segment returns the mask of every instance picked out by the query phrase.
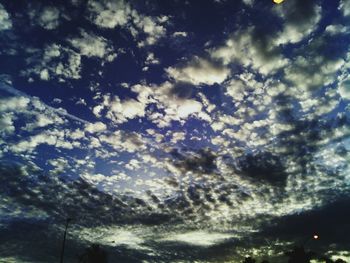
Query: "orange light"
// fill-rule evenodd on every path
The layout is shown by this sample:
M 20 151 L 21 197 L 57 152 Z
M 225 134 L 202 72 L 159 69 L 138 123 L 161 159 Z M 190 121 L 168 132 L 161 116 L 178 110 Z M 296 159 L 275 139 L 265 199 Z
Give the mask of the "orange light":
M 283 2 L 285 0 L 273 0 L 274 3 L 279 4 Z

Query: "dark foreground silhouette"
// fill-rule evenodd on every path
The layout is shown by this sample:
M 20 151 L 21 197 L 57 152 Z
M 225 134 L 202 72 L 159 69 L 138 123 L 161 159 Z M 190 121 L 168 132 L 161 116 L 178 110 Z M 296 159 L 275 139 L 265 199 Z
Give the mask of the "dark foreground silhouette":
M 107 252 L 100 247 L 100 245 L 96 244 L 94 244 L 85 250 L 85 251 L 79 258 L 79 263 L 106 263 L 108 262 L 107 257 Z
M 306 251 L 303 246 L 295 246 L 291 251 L 287 251 L 285 254 L 287 260 L 284 262 L 293 263 L 310 263 L 312 259 L 317 259 L 321 260 L 326 263 L 348 263 L 342 259 L 338 259 L 334 261 L 328 258 L 323 256 L 319 256 L 314 252 L 310 251 Z M 79 256 L 79 263 L 108 263 L 108 258 L 107 253 L 99 244 L 93 244 L 85 250 L 83 254 Z M 269 263 L 269 261 L 267 260 L 258 261 L 252 257 L 246 257 L 241 263 Z
M 288 257 L 288 263 L 310 263 L 312 259 L 317 259 L 321 260 L 326 263 L 348 263 L 342 259 L 338 259 L 334 261 L 326 257 L 322 256 L 316 256 L 318 255 L 314 252 L 310 251 L 305 251 L 305 248 L 302 246 L 295 246 L 292 251 L 287 251 L 284 255 Z M 250 257 L 246 257 L 243 262 L 244 263 L 258 263 L 254 258 Z M 269 263 L 269 261 L 265 260 L 264 260 L 260 262 L 263 263 Z

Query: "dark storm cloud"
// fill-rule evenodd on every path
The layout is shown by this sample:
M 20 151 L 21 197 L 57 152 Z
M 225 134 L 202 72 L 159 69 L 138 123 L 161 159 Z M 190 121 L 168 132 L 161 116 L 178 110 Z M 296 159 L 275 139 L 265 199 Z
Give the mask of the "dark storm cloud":
M 197 173 L 206 173 L 210 174 L 215 172 L 217 168 L 216 163 L 216 159 L 217 157 L 215 153 L 209 149 L 201 149 L 195 152 L 190 150 L 183 150 L 179 151 L 178 149 L 174 149 L 171 153 L 174 158 L 175 158 L 174 163 L 185 173 L 189 171 Z
M 176 97 L 178 99 L 188 99 L 192 97 L 195 86 L 191 84 L 184 82 L 177 82 L 179 83 L 175 83 L 170 91 L 170 95 L 172 95 Z
M 154 224 L 169 220 L 169 216 L 158 213 L 153 213 L 151 208 L 143 200 L 128 196 L 120 196 L 118 197 L 103 193 L 82 180 L 70 181 L 50 176 L 42 173 L 43 172 L 28 169 L 25 175 L 19 166 L 2 162 L 0 169 L 0 186 L 1 192 L 6 194 L 10 201 L 6 204 L 9 210 L 13 202 L 14 205 L 18 204 L 35 208 L 46 213 L 55 221 L 61 221 L 69 217 L 76 218 L 78 224 L 86 226 L 95 226 L 116 223 L 122 224 L 128 222 Z
M 286 21 L 288 21 L 288 23 L 296 24 L 297 25 L 306 23 L 315 16 L 316 12 L 315 5 L 316 7 L 317 1 L 307 0 L 294 0 L 292 1 L 286 1 L 285 4 L 286 5 L 284 9 Z
M 280 218 L 272 220 L 264 226 L 259 234 L 267 238 L 294 241 L 298 244 L 304 244 L 311 248 L 318 247 L 318 252 L 326 252 L 333 249 L 346 250 L 349 248 L 350 242 L 350 226 L 348 223 L 350 219 L 350 210 L 348 209 L 350 205 L 350 200 L 348 196 L 349 192 L 337 197 L 338 200 L 317 209 L 292 215 L 284 216 Z M 318 240 L 310 240 L 314 234 L 318 234 L 321 238 Z M 295 240 L 296 236 L 299 239 Z
M 271 184 L 280 184 L 285 182 L 288 176 L 288 172 L 287 174 L 283 163 L 279 157 L 269 152 L 257 152 L 255 153 L 250 153 L 238 159 L 237 163 L 236 172 L 243 175 L 255 180 L 261 180 Z

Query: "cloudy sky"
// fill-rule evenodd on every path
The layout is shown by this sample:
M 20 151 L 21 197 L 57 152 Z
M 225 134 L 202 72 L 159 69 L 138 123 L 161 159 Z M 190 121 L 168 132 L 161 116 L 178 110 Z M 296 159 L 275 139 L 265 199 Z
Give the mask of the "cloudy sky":
M 167 0 L 124 1 L 120 0 L 20 1 L 0 0 L 0 262 L 57 262 L 66 218 L 73 218 L 67 238 L 66 260 L 71 263 L 89 244 L 98 243 L 108 250 L 110 258 L 128 262 L 238 262 L 247 255 L 283 262 L 283 252 L 295 244 L 307 243 L 307 247 L 330 257 L 350 259 L 350 212 L 350 173 L 348 165 L 350 158 L 350 0 L 286 0 L 278 6 L 269 0 Z M 308 240 L 314 232 L 320 234 L 320 241 Z

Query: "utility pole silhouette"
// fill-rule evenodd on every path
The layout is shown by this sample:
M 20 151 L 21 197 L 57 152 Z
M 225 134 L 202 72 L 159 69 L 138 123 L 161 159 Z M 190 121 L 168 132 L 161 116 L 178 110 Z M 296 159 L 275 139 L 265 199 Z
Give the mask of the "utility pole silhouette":
M 62 246 L 60 258 L 60 263 L 63 263 L 64 254 L 65 246 L 66 237 L 68 225 L 71 220 L 72 220 L 71 218 L 67 218 L 66 221 L 64 234 Z

